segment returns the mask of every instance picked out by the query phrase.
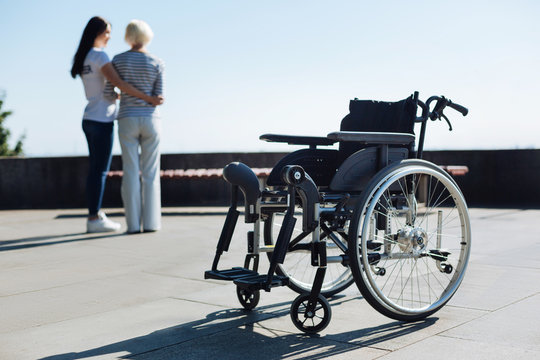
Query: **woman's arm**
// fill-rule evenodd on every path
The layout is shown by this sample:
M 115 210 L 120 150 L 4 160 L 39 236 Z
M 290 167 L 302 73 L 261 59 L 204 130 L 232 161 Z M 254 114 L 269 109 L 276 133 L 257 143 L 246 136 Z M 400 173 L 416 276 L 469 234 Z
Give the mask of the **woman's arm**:
M 158 75 L 154 83 L 152 94 L 156 96 L 160 97 L 164 99 L 163 96 L 164 91 L 163 78 L 164 66 L 162 62 L 161 62 L 158 69 Z
M 129 83 L 122 80 L 114 68 L 110 61 L 101 67 L 101 71 L 107 80 L 113 85 L 118 88 L 122 91 L 132 96 L 137 97 L 155 106 L 160 105 L 164 102 L 163 96 L 153 96 L 147 95 Z
M 105 87 L 103 93 L 104 97 L 110 101 L 113 102 L 119 99 L 119 94 L 114 90 L 115 88 L 110 81 L 106 81 Z

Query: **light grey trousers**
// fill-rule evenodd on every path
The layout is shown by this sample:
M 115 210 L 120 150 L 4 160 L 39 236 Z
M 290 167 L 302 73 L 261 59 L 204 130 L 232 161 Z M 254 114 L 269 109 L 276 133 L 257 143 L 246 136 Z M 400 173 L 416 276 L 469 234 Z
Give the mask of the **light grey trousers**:
M 160 177 L 160 153 L 159 149 L 161 126 L 160 119 L 156 117 L 127 117 L 118 119 L 118 133 L 122 151 L 123 174 L 121 190 L 125 213 L 128 232 L 138 232 L 142 230 L 154 231 L 161 229 L 161 200 Z

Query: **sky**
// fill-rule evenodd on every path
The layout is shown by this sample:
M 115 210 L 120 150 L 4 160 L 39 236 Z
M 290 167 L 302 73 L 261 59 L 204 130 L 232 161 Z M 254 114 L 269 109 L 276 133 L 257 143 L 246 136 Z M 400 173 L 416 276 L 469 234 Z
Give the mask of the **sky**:
M 86 103 L 81 81 L 69 75 L 72 60 L 84 27 L 91 16 L 100 15 L 112 22 L 112 37 L 105 51 L 111 56 L 129 49 L 123 38 L 125 27 L 132 19 L 144 19 L 156 34 L 148 49 L 165 62 L 165 103 L 161 108 L 163 130 L 161 143 L 162 153 L 282 151 L 295 150 L 287 145 L 261 142 L 259 136 L 265 133 L 323 136 L 339 129 L 340 120 L 347 114 L 350 98 L 398 101 L 419 90 L 421 101 L 432 95 L 443 95 L 469 108 L 470 114 L 465 117 L 449 108 L 446 113 L 455 128 L 451 133 L 444 122 L 429 122 L 425 146 L 426 150 L 465 149 L 521 149 L 540 148 L 540 116 L 537 110 L 540 92 L 540 2 L 536 0 L 373 1 L 355 0 L 284 0 L 264 1 L 248 0 L 100 1 L 83 2 L 67 1 L 0 0 L 0 28 L 2 51 L 0 58 L 0 89 L 4 94 L 4 110 L 14 111 L 5 124 L 12 131 L 11 144 L 25 133 L 24 148 L 27 157 L 86 155 L 88 150 L 81 126 L 82 115 Z M 116 137 L 113 153 L 120 154 L 120 148 Z

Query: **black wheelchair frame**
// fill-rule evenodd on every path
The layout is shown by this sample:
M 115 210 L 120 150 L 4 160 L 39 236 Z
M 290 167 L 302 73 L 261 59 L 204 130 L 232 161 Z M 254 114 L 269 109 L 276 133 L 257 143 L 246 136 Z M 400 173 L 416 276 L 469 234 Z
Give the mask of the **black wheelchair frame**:
M 445 119 L 451 125 L 443 111 L 447 106 L 467 115 L 468 110 L 444 97 L 432 96 L 423 104 L 416 93 L 401 102 L 351 101 L 349 114 L 343 119 L 340 131 L 320 137 L 267 134 L 261 136 L 260 140 L 309 146 L 285 156 L 273 169 L 267 180 L 268 188 L 261 190 L 259 180 L 249 167 L 241 163 L 230 163 L 223 169 L 223 177 L 232 185 L 231 204 L 218 243 L 211 270 L 205 272 L 205 278 L 232 281 L 236 284 L 238 299 L 244 308 L 250 310 L 257 306 L 261 290 L 270 291 L 273 287 L 287 286 L 301 294 L 292 302 L 290 314 L 294 325 L 305 333 L 317 333 L 330 323 L 331 309 L 326 298 L 342 291 L 355 282 L 365 299 L 379 312 L 394 319 L 413 322 L 431 315 L 447 303 L 460 285 L 467 265 L 471 244 L 470 225 L 466 203 L 456 183 L 448 174 L 432 163 L 421 160 L 427 121 Z M 239 190 L 243 193 L 245 222 L 255 226 L 247 235 L 247 253 L 243 266 L 225 270 L 218 270 L 219 258 L 228 250 L 240 213 L 238 209 Z M 266 253 L 270 261 L 268 273 L 258 273 L 260 253 Z M 421 123 L 418 147 L 415 152 L 414 123 Z M 339 150 L 320 149 L 320 147 L 339 143 Z M 421 116 L 416 115 L 418 106 L 422 111 Z M 299 216 L 303 220 L 297 225 Z

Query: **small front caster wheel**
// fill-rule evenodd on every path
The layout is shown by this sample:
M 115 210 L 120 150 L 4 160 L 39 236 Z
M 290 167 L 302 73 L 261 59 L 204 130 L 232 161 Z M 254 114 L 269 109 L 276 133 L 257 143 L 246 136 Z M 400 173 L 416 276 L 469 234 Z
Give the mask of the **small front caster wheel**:
M 330 305 L 326 299 L 320 294 L 314 304 L 310 302 L 310 294 L 300 294 L 293 302 L 291 306 L 290 315 L 293 323 L 300 331 L 307 333 L 316 333 L 326 328 L 330 321 L 331 317 L 331 310 Z
M 250 310 L 254 309 L 257 305 L 259 301 L 260 297 L 260 294 L 259 290 L 254 290 L 252 291 L 247 289 L 241 288 L 237 286 L 236 290 L 238 299 L 241 304 L 246 310 Z
M 450 264 L 444 264 L 443 269 L 446 274 L 451 274 L 453 270 L 453 266 Z

